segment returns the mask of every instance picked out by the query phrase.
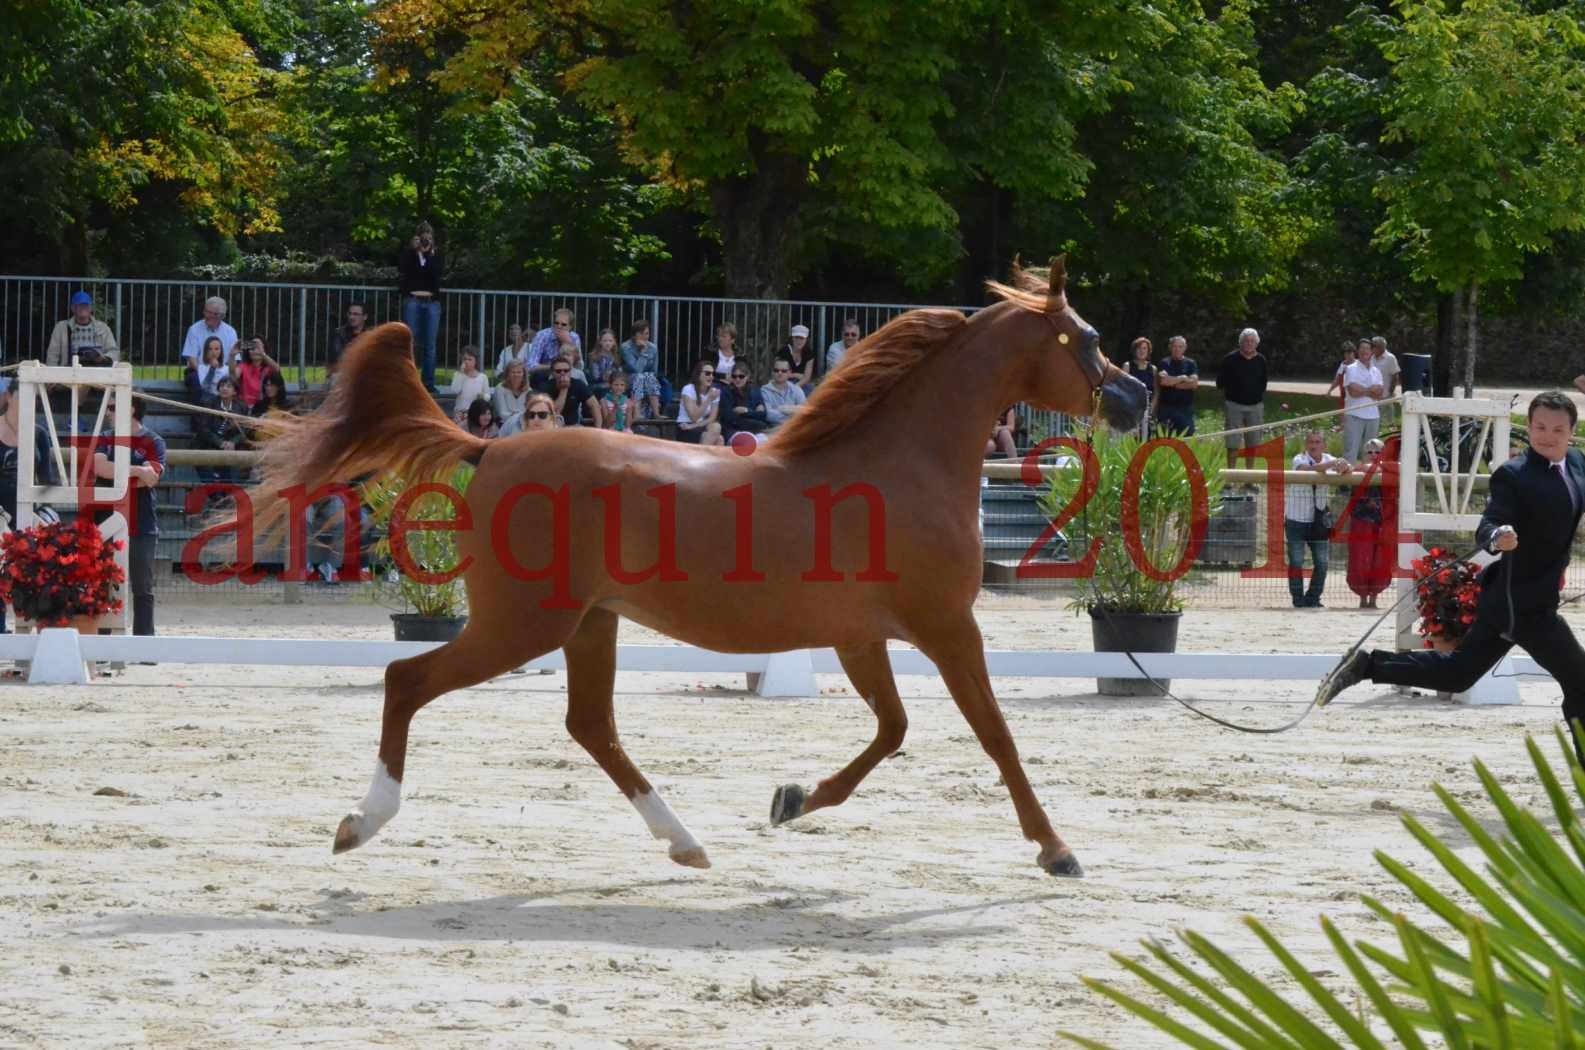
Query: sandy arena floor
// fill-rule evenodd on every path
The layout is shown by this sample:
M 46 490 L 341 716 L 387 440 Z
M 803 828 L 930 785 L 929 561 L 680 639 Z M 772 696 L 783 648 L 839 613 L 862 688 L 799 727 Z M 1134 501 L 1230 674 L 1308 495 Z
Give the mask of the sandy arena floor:
M 1558 692 L 1549 679 L 1529 680 L 1521 708 L 1465 709 L 1364 687 L 1284 736 L 1239 736 L 1194 719 L 1169 701 L 1102 701 L 1079 682 L 998 681 L 1000 697 L 1042 801 L 1089 871 L 1084 881 L 1054 881 L 1036 868 L 996 774 L 936 679 L 901 679 L 912 722 L 906 754 L 884 763 L 846 805 L 777 829 L 766 824 L 773 787 L 833 773 L 869 740 L 873 719 L 841 678 L 821 679 L 827 696 L 799 702 L 752 699 L 734 677 L 618 675 L 618 715 L 627 747 L 711 853 L 713 871 L 680 869 L 563 728 L 563 676 L 509 676 L 436 702 L 416 720 L 403 811 L 369 846 L 337 858 L 329 852 L 335 822 L 363 794 L 373 762 L 381 699 L 377 670 L 137 667 L 83 689 L 0 686 L 0 1046 L 689 1047 L 1049 1047 L 1064 1028 L 1130 1048 L 1172 1045 L 1083 987 L 1080 975 L 1119 977 L 1109 953 L 1188 925 L 1237 950 L 1262 974 L 1278 968 L 1236 921 L 1256 914 L 1335 987 L 1339 969 L 1315 922 L 1324 912 L 1354 935 L 1388 936 L 1356 900 L 1360 891 L 1408 902 L 1370 855 L 1380 847 L 1426 871 L 1430 862 L 1398 824 L 1403 808 L 1469 846 L 1427 790 L 1435 778 L 1466 800 L 1480 795 L 1468 761 L 1478 754 L 1526 801 L 1540 796 L 1521 744 L 1526 731 L 1550 738 Z M 227 603 L 162 609 L 164 632 L 389 637 L 381 610 Z M 1365 627 L 1363 613 L 1328 611 L 1277 619 L 1270 611 L 1193 613 L 1182 649 L 1334 651 Z M 1055 607 L 993 600 L 981 618 L 991 647 L 1088 648 L 1087 624 Z M 1184 683 L 1221 714 L 1272 725 L 1296 712 L 1311 686 Z

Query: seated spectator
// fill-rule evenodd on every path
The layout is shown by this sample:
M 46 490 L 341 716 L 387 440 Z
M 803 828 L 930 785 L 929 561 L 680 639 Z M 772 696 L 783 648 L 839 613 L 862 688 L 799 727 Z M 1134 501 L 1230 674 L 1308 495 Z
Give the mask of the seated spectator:
M 739 361 L 734 366 L 722 391 L 719 417 L 724 441 L 728 442 L 739 433 L 750 433 L 757 443 L 763 443 L 770 424 L 765 403 L 758 387 L 751 383 L 747 363 Z
M 843 321 L 840 341 L 831 343 L 827 350 L 824 365 L 824 374 L 828 374 L 835 369 L 848 352 L 861 340 L 862 333 L 858 320 L 850 317 Z
M 554 404 L 550 396 L 542 392 L 535 391 L 526 396 L 525 409 L 509 419 L 501 421 L 500 432 L 501 437 L 524 432 L 538 432 L 554 430 L 560 425 L 560 416 L 556 413 Z
M 291 404 L 287 394 L 285 377 L 278 371 L 273 370 L 266 373 L 263 378 L 261 397 L 251 406 L 250 414 L 256 417 L 262 417 L 273 411 L 290 412 Z
M 692 382 L 683 387 L 677 421 L 678 439 L 687 443 L 717 446 L 722 445 L 721 428 L 719 421 L 720 391 L 714 384 L 715 368 L 708 360 L 700 360 L 693 371 Z
M 623 369 L 628 377 L 632 395 L 635 399 L 642 398 L 647 402 L 649 409 L 649 418 L 659 418 L 661 414 L 660 399 L 661 389 L 657 374 L 659 363 L 659 349 L 650 339 L 651 328 L 649 320 L 640 318 L 633 323 L 630 339 L 621 345 L 620 352 Z
M 508 364 L 501 380 L 494 390 L 491 401 L 495 419 L 503 425 L 509 420 L 522 412 L 531 393 L 526 366 L 521 361 L 513 361 Z
M 354 341 L 365 333 L 366 311 L 363 303 L 355 302 L 346 306 L 344 323 L 335 332 L 332 342 L 330 363 L 327 373 L 333 375 L 345 350 Z
M 597 428 L 601 426 L 600 406 L 585 382 L 574 377 L 572 363 L 568 357 L 562 357 L 555 362 L 552 369 L 551 382 L 544 391 L 552 400 L 554 408 L 564 426 L 579 426 L 587 419 L 591 425 Z
M 529 366 L 528 353 L 528 339 L 521 325 L 514 323 L 508 329 L 509 341 L 499 354 L 495 372 L 497 383 L 502 378 L 509 363 L 514 360 L 524 363 L 525 368 Z
M 214 415 L 206 415 L 196 436 L 198 447 L 215 450 L 245 450 L 251 447 L 244 431 L 236 420 Z M 235 381 L 229 375 L 219 380 L 216 397 L 206 407 L 230 414 L 247 416 L 250 409 L 238 399 Z M 232 481 L 234 474 L 230 465 L 219 467 L 199 467 L 197 471 L 202 482 Z
M 564 308 L 554 311 L 552 325 L 538 332 L 530 343 L 527 355 L 530 381 L 537 384 L 552 371 L 555 362 L 566 348 L 576 348 L 581 353 L 581 339 L 574 329 L 575 319 L 572 311 Z
M 216 396 L 220 379 L 229 373 L 224 361 L 224 351 L 220 337 L 212 336 L 205 339 L 201 361 L 190 358 L 185 359 L 186 366 L 184 380 L 190 400 L 195 404 L 203 404 L 208 399 Z
M 488 379 L 480 370 L 479 353 L 475 347 L 465 347 L 462 351 L 458 370 L 454 371 L 448 392 L 454 396 L 453 409 L 453 418 L 460 423 L 465 417 L 471 406 L 477 401 L 490 399 L 490 387 Z
M 619 370 L 610 375 L 610 384 L 605 397 L 601 401 L 601 417 L 603 428 L 621 432 L 631 432 L 632 414 L 636 406 L 628 394 L 628 384 L 626 375 Z
M 570 366 L 572 378 L 577 381 L 588 385 L 588 379 L 582 367 L 581 352 L 576 348 L 570 347 L 564 349 L 558 360 L 567 362 Z M 547 378 L 537 386 L 553 394 L 551 377 Z
M 1017 419 L 1016 405 L 1004 408 L 993 425 L 990 438 L 987 442 L 984 457 L 989 460 L 999 454 L 1005 459 L 1017 459 L 1017 452 L 1015 438 Z
M 48 341 L 44 363 L 49 366 L 71 366 L 74 358 L 83 366 L 98 366 L 112 364 L 119 360 L 119 351 L 114 335 L 105 323 L 94 318 L 92 298 L 85 291 L 78 291 L 70 297 L 72 316 L 57 323 Z
M 226 301 L 219 297 L 211 297 L 205 301 L 202 318 L 190 326 L 184 338 L 181 357 L 200 360 L 204 340 L 211 336 L 218 336 L 222 342 L 223 351 L 229 361 L 232 350 L 238 341 L 238 336 L 234 328 L 225 322 L 227 311 Z
M 236 364 L 239 383 L 237 393 L 241 400 L 250 407 L 258 400 L 262 392 L 262 381 L 265 374 L 270 371 L 280 372 L 279 365 L 266 353 L 264 338 L 256 336 L 250 339 L 239 342 L 234 350 L 233 357 Z
M 716 376 L 720 378 L 730 376 L 736 363 L 736 348 L 737 328 L 732 322 L 724 322 L 716 327 L 714 352 Z
M 613 330 L 608 327 L 600 332 L 596 347 L 589 360 L 587 369 L 588 381 L 595 396 L 603 401 L 606 396 L 614 375 L 623 374 L 618 355 L 618 340 Z
M 475 437 L 488 439 L 497 437 L 500 430 L 490 403 L 482 397 L 468 404 L 463 414 L 463 421 L 467 432 Z
M 806 399 L 801 386 L 793 380 L 795 364 L 784 356 L 778 356 L 773 362 L 771 383 L 759 388 L 772 431 L 801 409 Z
M 791 327 L 789 342 L 778 355 L 785 358 L 792 364 L 792 380 L 800 386 L 805 394 L 809 393 L 812 389 L 815 364 L 814 355 L 808 345 L 809 330 L 807 326 L 800 324 Z

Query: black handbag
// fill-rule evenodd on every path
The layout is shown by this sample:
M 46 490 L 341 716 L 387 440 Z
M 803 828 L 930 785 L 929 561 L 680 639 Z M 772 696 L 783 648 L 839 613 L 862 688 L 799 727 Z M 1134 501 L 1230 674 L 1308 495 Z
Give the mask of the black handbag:
M 1317 506 L 1310 524 L 1307 536 L 1308 540 L 1325 540 L 1330 538 L 1334 525 L 1331 509 L 1327 506 Z

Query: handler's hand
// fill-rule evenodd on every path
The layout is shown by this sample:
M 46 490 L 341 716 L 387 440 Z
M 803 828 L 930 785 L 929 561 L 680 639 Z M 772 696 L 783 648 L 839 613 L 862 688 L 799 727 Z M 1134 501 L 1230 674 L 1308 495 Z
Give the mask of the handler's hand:
M 1516 549 L 1519 543 L 1516 531 L 1510 526 L 1501 526 L 1493 534 L 1491 546 L 1494 551 L 1507 552 Z

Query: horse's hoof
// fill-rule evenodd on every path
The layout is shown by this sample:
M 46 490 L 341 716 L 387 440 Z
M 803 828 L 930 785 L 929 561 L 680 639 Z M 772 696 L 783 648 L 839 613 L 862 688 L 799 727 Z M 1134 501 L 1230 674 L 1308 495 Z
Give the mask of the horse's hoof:
M 808 796 L 800 785 L 790 784 L 777 788 L 773 797 L 770 819 L 772 825 L 778 825 L 801 815 Z
M 711 865 L 705 850 L 701 847 L 694 847 L 672 852 L 669 855 L 672 861 L 683 866 L 700 869 L 709 869 Z
M 1074 853 L 1068 852 L 1043 865 L 1049 874 L 1056 877 L 1063 877 L 1078 878 L 1083 877 L 1083 870 Z
M 340 854 L 360 846 L 364 840 L 359 834 L 360 817 L 355 814 L 348 814 L 341 822 L 336 833 L 333 846 L 333 854 Z

